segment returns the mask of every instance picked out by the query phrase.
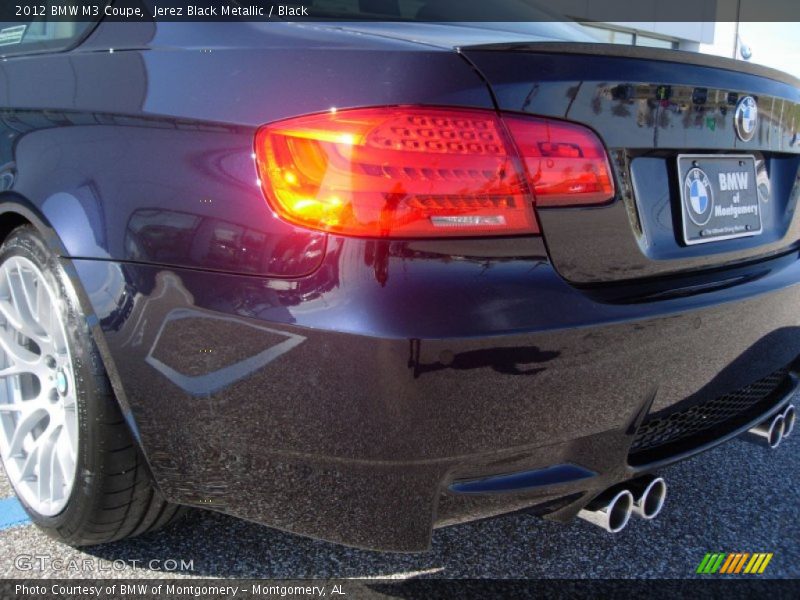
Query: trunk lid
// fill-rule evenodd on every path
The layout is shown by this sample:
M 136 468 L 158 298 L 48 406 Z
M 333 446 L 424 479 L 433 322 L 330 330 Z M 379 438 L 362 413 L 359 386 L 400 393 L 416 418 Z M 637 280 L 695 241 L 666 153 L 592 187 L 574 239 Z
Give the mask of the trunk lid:
M 603 284 L 669 275 L 690 274 L 707 269 L 746 264 L 794 250 L 800 237 L 800 222 L 794 214 L 800 192 L 800 82 L 786 74 L 760 66 L 706 55 L 646 48 L 600 44 L 545 42 L 462 47 L 460 51 L 483 75 L 491 87 L 500 109 L 579 122 L 596 130 L 606 146 L 616 181 L 616 198 L 609 204 L 597 207 L 536 209 L 553 265 L 567 280 L 580 285 Z M 741 109 L 737 134 L 737 106 L 750 96 L 755 104 Z M 694 211 L 701 207 L 711 220 L 704 224 Z

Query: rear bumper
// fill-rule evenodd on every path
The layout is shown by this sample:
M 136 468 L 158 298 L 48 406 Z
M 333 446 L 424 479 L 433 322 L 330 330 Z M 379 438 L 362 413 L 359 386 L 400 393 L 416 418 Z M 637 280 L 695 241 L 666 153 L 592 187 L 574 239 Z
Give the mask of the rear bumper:
M 518 472 L 508 475 L 456 481 L 450 484 L 439 505 L 437 526 L 453 524 L 505 513 L 511 510 L 522 510 L 558 521 L 569 521 L 597 495 L 617 483 L 680 461 L 729 441 L 782 411 L 791 403 L 800 388 L 797 372 L 791 371 L 783 376 L 779 385 L 750 408 L 706 430 L 700 435 L 688 438 L 685 445 L 662 446 L 656 449 L 660 454 L 652 463 L 631 465 L 632 459 L 636 457 L 630 448 L 633 430 L 612 433 L 584 447 L 583 442 L 557 445 L 546 450 L 552 461 L 565 461 L 546 468 Z M 604 452 L 608 461 L 607 470 L 598 473 L 575 465 L 572 461 L 582 458 L 587 461 L 592 451 Z
M 628 456 L 639 425 L 650 415 L 673 411 L 728 394 L 792 365 L 800 353 L 800 265 L 795 261 L 735 287 L 694 296 L 640 304 L 602 304 L 564 283 L 544 259 L 532 257 L 443 260 L 430 250 L 412 255 L 396 246 L 370 247 L 371 242 L 352 241 L 327 257 L 327 265 L 311 279 L 293 282 L 99 261 L 71 261 L 97 318 L 98 338 L 119 397 L 165 495 L 176 502 L 208 507 L 289 531 L 361 547 L 403 551 L 425 550 L 434 527 L 519 510 L 532 510 L 562 521 L 570 518 L 596 494 L 612 484 L 702 450 L 736 435 L 785 404 L 794 382 L 788 377 L 736 419 L 706 431 L 692 446 L 638 463 Z M 575 465 L 590 475 L 493 492 L 467 493 L 452 484 L 544 469 L 558 465 Z

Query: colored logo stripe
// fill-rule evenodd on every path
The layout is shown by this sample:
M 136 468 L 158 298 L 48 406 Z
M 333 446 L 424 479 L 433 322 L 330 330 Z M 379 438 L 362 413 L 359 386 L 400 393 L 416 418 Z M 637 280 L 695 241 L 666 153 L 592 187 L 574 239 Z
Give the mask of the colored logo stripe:
M 728 558 L 719 573 L 732 574 L 739 573 L 745 561 L 750 555 L 747 553 L 736 553 L 734 554 L 729 554 Z
M 740 573 L 746 561 L 750 555 L 749 553 L 743 553 L 741 557 L 741 558 L 736 565 L 734 570 L 732 572 L 737 574 Z
M 710 574 L 717 572 L 726 556 L 724 553 L 708 553 L 704 558 L 697 570 L 697 573 Z
M 738 574 L 742 573 L 749 574 L 762 574 L 773 557 L 773 553 L 758 553 L 752 554 L 746 553 L 707 553 L 697 568 L 696 573 L 701 574 Z
M 700 564 L 697 568 L 696 573 L 706 573 L 706 568 L 713 554 L 707 553 L 704 557 Z
M 774 554 L 772 553 L 763 553 L 761 554 L 754 554 L 751 560 L 745 569 L 744 573 L 759 574 L 763 573 Z
M 739 560 L 740 556 L 739 554 L 732 553 L 727 556 L 721 569 L 720 568 L 720 573 L 729 573 L 731 566 Z

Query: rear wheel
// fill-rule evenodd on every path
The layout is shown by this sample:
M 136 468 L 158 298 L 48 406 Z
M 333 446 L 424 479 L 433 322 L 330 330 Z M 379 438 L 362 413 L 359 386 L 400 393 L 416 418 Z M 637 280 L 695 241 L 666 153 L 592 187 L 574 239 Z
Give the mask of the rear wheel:
M 5 470 L 18 498 L 35 523 L 52 536 L 71 545 L 95 544 L 117 540 L 159 528 L 179 516 L 179 506 L 164 501 L 119 409 L 70 280 L 35 228 L 27 226 L 14 230 L 0 248 L 0 453 Z

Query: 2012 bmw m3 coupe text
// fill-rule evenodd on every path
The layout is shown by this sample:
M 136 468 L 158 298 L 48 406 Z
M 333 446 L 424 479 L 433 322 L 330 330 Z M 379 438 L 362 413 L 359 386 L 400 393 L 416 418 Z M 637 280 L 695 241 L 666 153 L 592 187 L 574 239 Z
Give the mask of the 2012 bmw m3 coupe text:
M 633 518 L 656 518 L 667 496 L 661 468 L 742 435 L 776 448 L 794 427 L 800 343 L 800 82 L 776 70 L 726 59 L 677 51 L 596 44 L 579 25 L 556 22 L 485 24 L 353 21 L 320 23 L 60 23 L 37 36 L 35 26 L 6 34 L 0 77 L 0 447 L 8 479 L 36 525 L 73 546 L 108 542 L 159 528 L 192 506 L 215 510 L 287 531 L 363 548 L 403 551 L 426 550 L 434 528 L 520 510 L 565 523 L 577 516 L 615 533 Z

